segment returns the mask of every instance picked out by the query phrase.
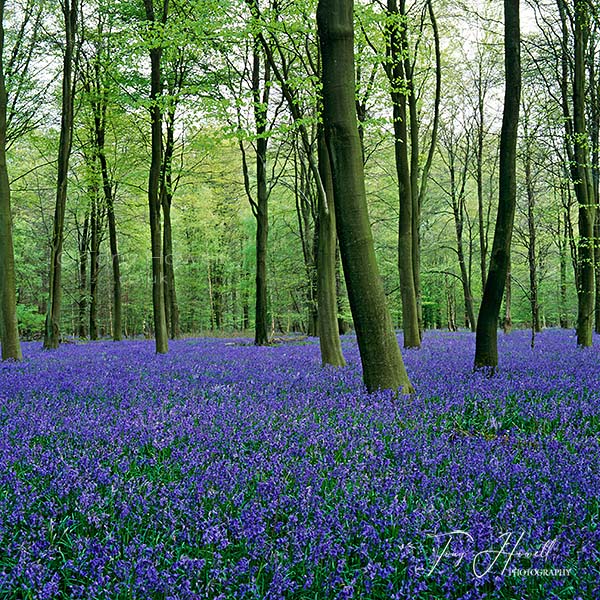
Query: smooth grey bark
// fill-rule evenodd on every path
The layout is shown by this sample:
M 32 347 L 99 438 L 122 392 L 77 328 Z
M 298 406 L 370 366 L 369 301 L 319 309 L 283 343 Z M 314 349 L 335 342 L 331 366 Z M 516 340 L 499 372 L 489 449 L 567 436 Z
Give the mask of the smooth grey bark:
M 320 0 L 317 9 L 317 20 L 322 58 L 323 120 L 327 145 L 330 157 L 340 249 L 351 309 L 353 315 L 363 370 L 363 378 L 368 391 L 380 389 L 398 389 L 409 394 L 413 389 L 407 374 L 395 334 L 376 260 L 366 201 L 363 161 L 355 107 L 355 86 L 353 0 Z

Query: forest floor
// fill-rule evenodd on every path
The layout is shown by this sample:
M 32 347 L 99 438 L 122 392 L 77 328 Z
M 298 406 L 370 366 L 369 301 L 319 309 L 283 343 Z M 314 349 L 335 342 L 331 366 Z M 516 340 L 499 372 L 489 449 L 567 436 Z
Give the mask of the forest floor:
M 0 598 L 164 599 L 295 598 L 503 599 L 600 598 L 600 338 L 593 349 L 577 349 L 571 331 L 547 330 L 538 336 L 536 350 L 530 350 L 528 331 L 500 336 L 501 371 L 491 379 L 472 371 L 474 335 L 427 332 L 422 350 L 403 353 L 418 394 L 410 398 L 395 398 L 388 392 L 366 395 L 354 337 L 344 338 L 347 369 L 320 368 L 318 341 L 257 348 L 222 339 L 189 339 L 172 342 L 170 354 L 156 357 L 152 341 L 106 342 L 64 346 L 49 354 L 38 343 L 24 344 L 24 362 L 0 364 Z

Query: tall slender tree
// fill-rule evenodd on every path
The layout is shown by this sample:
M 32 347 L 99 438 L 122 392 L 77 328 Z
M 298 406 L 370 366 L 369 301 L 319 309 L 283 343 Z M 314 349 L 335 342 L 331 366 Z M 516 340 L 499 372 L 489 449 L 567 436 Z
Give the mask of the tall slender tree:
M 267 161 L 268 139 L 266 135 L 270 85 L 270 67 L 266 60 L 263 67 L 261 92 L 261 53 L 258 41 L 255 41 L 253 53 L 252 78 L 252 89 L 254 105 L 254 116 L 256 128 L 256 201 L 252 207 L 256 220 L 256 270 L 255 277 L 256 287 L 255 310 L 255 345 L 266 345 L 270 342 L 268 315 L 267 260 L 269 220 L 268 208 L 269 192 L 267 181 Z
M 0 0 L 0 283 L 0 340 L 2 348 L 2 360 L 11 359 L 20 360 L 22 356 L 19 338 L 16 307 L 16 288 L 10 195 L 10 186 L 7 168 L 6 154 L 7 128 L 7 94 L 3 59 L 4 43 L 4 14 L 5 4 L 4 0 Z
M 520 42 L 520 23 L 519 0 L 504 0 L 504 18 L 505 86 L 504 105 L 500 144 L 499 185 L 499 197 L 497 217 L 487 279 L 477 322 L 475 359 L 475 368 L 489 367 L 495 369 L 498 363 L 497 337 L 498 321 L 502 298 L 510 263 L 510 251 L 516 204 L 516 156 L 521 87 Z
M 413 254 L 414 216 L 415 210 L 412 187 L 415 183 L 411 168 L 415 167 L 414 160 L 418 160 L 418 156 L 409 156 L 409 147 L 411 143 L 409 124 L 409 113 L 407 109 L 407 88 L 409 93 L 413 92 L 411 74 L 406 72 L 408 48 L 406 28 L 406 15 L 405 0 L 400 0 L 400 11 L 396 0 L 387 0 L 389 41 L 388 52 L 390 60 L 385 67 L 390 81 L 393 112 L 394 143 L 399 195 L 398 248 L 398 266 L 402 307 L 402 319 L 405 347 L 420 347 L 420 341 L 417 298 L 415 282 Z
M 154 0 L 143 0 L 148 24 L 150 28 L 151 40 L 149 51 L 151 63 L 151 89 L 150 93 L 151 107 L 151 161 L 148 184 L 148 194 L 151 236 L 152 266 L 153 279 L 152 284 L 153 313 L 156 353 L 168 353 L 168 335 L 165 310 L 164 283 L 164 272 L 161 229 L 161 201 L 159 191 L 163 156 L 162 137 L 162 111 L 160 100 L 162 93 L 162 78 L 161 69 L 162 47 L 162 39 L 168 16 L 169 0 L 163 0 L 160 13 L 156 15 L 154 5 Z
M 44 349 L 57 349 L 60 343 L 61 286 L 62 272 L 62 256 L 64 237 L 64 226 L 67 195 L 68 171 L 71 152 L 73 133 L 75 87 L 73 74 L 75 69 L 76 53 L 76 39 L 78 16 L 79 0 L 62 0 L 61 6 L 64 22 L 65 43 L 63 60 L 61 124 L 59 146 L 56 197 L 51 248 L 51 258 L 49 278 L 49 291 L 44 340 Z
M 589 139 L 586 122 L 586 97 L 585 55 L 590 33 L 590 9 L 588 0 L 574 0 L 574 59 L 573 82 L 573 129 L 574 163 L 572 170 L 574 187 L 579 207 L 579 232 L 578 255 L 579 284 L 578 289 L 577 343 L 581 346 L 593 346 L 592 332 L 595 306 L 594 299 L 595 286 L 594 277 L 594 226 L 596 209 L 590 162 Z
M 101 185 L 108 226 L 112 274 L 112 337 L 114 341 L 121 341 L 123 332 L 122 315 L 121 271 L 115 210 L 115 187 L 110 169 L 106 146 L 107 117 L 110 99 L 109 95 L 111 75 L 108 71 L 111 58 L 110 38 L 111 32 L 110 24 L 102 7 L 98 6 L 97 20 L 95 30 L 87 35 L 93 41 L 91 56 L 86 56 L 83 72 L 83 81 L 92 114 L 91 125 L 92 133 L 91 138 L 101 180 Z
M 334 202 L 328 152 L 322 127 L 317 125 L 316 156 L 315 160 L 314 144 L 310 138 L 306 122 L 311 116 L 302 109 L 298 90 L 290 83 L 289 62 L 294 56 L 287 59 L 281 41 L 273 35 L 268 39 L 261 32 L 258 37 L 262 44 L 266 58 L 276 79 L 281 87 L 283 96 L 297 128 L 308 166 L 307 170 L 316 190 L 317 208 L 316 231 L 317 332 L 319 337 L 322 363 L 340 367 L 346 364 L 342 353 L 337 316 L 337 293 L 335 277 L 336 261 L 336 232 Z M 307 56 L 306 69 L 310 78 L 319 78 L 319 63 L 318 56 L 312 56 L 309 43 L 305 43 L 298 54 Z M 261 17 L 256 0 L 248 0 L 255 18 Z M 318 99 L 313 113 L 321 113 L 321 103 Z M 275 54 L 279 57 L 281 65 L 276 59 Z
M 395 334 L 376 260 L 366 201 L 363 160 L 355 107 L 354 31 L 352 0 L 320 0 L 317 9 L 317 19 L 322 57 L 323 119 L 332 172 L 332 180 L 341 256 L 363 369 L 363 378 L 369 392 L 379 389 L 400 389 L 404 392 L 412 392 L 413 388 L 409 380 Z

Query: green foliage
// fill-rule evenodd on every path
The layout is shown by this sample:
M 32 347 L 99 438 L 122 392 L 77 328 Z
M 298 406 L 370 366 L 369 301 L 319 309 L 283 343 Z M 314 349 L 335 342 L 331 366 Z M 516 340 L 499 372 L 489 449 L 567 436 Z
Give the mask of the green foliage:
M 22 337 L 26 339 L 39 336 L 43 328 L 45 320 L 45 315 L 40 313 L 36 307 L 28 305 L 17 304 L 17 314 L 19 326 L 19 330 Z

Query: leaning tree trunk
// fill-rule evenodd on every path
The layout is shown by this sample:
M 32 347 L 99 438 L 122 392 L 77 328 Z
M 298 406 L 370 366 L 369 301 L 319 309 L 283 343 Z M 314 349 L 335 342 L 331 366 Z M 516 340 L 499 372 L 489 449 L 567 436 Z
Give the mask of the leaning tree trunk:
M 4 29 L 3 25 L 4 11 L 4 0 L 0 0 L 0 283 L 0 340 L 2 348 L 2 360 L 11 359 L 20 360 L 22 356 L 19 337 L 16 304 L 16 283 L 12 229 L 12 221 L 10 201 L 10 186 L 7 168 L 6 155 L 7 103 L 7 95 L 2 57 L 4 46 Z
M 164 275 L 161 230 L 161 209 L 159 192 L 162 158 L 162 113 L 159 101 L 162 89 L 161 74 L 161 65 L 162 49 L 159 45 L 150 49 L 151 69 L 151 161 L 148 184 L 148 195 L 150 219 L 152 262 L 152 272 L 153 278 L 152 285 L 153 315 L 156 353 L 168 353 L 168 336 L 165 312 L 164 297 Z M 154 7 L 153 0 L 144 0 L 147 19 L 150 23 L 155 23 Z M 167 4 L 166 3 L 162 17 L 164 23 L 166 19 Z
M 342 353 L 337 318 L 337 305 L 335 279 L 335 262 L 336 238 L 334 202 L 328 153 L 322 127 L 317 128 L 317 160 L 307 130 L 295 91 L 275 60 L 273 52 L 262 33 L 259 37 L 263 46 L 267 60 L 282 89 L 282 94 L 286 100 L 294 121 L 298 126 L 298 130 L 308 165 L 307 175 L 310 174 L 316 187 L 318 230 L 316 236 L 316 271 L 317 303 L 317 332 L 319 336 L 323 364 L 338 366 L 346 365 Z M 257 12 L 257 2 L 253 2 L 255 15 Z M 280 46 L 275 42 L 279 51 Z
M 476 337 L 475 368 L 489 367 L 496 369 L 498 362 L 497 338 L 498 320 L 510 259 L 510 250 L 516 203 L 516 155 L 521 86 L 519 6 L 519 0 L 504 0 L 505 36 L 504 40 L 505 56 L 505 76 L 506 80 L 503 117 L 500 141 L 499 190 L 499 200 L 497 217 L 487 279 L 478 318 Z
M 340 335 L 346 335 L 351 329 L 351 324 L 347 322 L 343 314 L 345 309 L 344 304 L 347 296 L 345 283 L 342 276 L 340 260 L 339 243 L 338 241 L 336 244 L 336 291 L 337 303 L 338 325 L 338 330 Z
M 172 165 L 175 143 L 174 133 L 175 121 L 175 109 L 171 108 L 168 115 L 166 142 L 164 150 L 161 185 L 161 204 L 163 211 L 163 239 L 164 275 L 165 313 L 171 339 L 176 339 L 180 336 L 179 313 L 176 292 L 173 256 L 173 239 L 172 232 L 171 211 L 173 196 Z
M 367 208 L 361 147 L 356 118 L 355 103 L 353 0 L 320 0 L 317 9 L 318 29 L 322 54 L 323 120 L 332 169 L 335 210 L 342 261 L 363 369 L 363 378 L 369 392 L 379 389 L 400 389 L 404 392 L 413 392 L 412 386 L 405 369 L 393 326 L 376 260 Z
M 346 362 L 342 352 L 337 315 L 336 264 L 336 248 L 337 242 L 333 184 L 329 156 L 323 132 L 318 133 L 318 158 L 319 172 L 323 188 L 318 195 L 318 237 L 317 270 L 318 315 L 320 348 L 323 365 L 344 366 Z
M 74 111 L 73 101 L 74 97 L 73 74 L 73 67 L 76 35 L 78 0 L 65 0 L 63 7 L 65 30 L 65 45 L 63 65 L 61 122 L 58 158 L 58 166 L 56 196 L 51 249 L 51 259 L 49 277 L 49 291 L 44 340 L 44 349 L 57 349 L 60 343 L 61 284 L 62 264 L 62 254 L 64 238 L 64 224 L 67 194 L 67 179 L 72 143 Z

